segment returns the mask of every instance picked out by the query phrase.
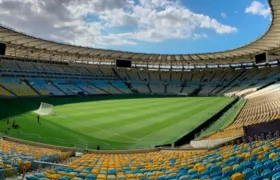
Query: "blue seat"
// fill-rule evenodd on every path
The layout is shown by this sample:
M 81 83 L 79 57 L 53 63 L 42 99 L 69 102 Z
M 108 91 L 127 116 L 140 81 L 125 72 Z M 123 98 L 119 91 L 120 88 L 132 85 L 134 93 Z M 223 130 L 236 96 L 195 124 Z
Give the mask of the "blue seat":
M 273 175 L 274 174 L 273 171 L 272 171 L 269 169 L 265 169 L 261 174 L 262 177 L 265 178 L 271 178 Z
M 262 164 L 258 164 L 256 165 L 255 165 L 254 169 L 253 169 L 256 174 L 260 174 L 265 168 L 266 167 Z
M 88 180 L 96 180 L 97 176 L 94 174 L 89 174 L 87 177 Z
M 172 180 L 178 178 L 175 176 L 168 176 L 167 175 L 166 180 Z
M 210 177 L 211 178 L 213 178 L 218 176 L 222 176 L 222 172 L 215 172 L 211 174 Z
M 252 176 L 248 179 L 251 180 L 263 180 L 262 176 L 258 175 L 257 176 L 256 174 Z
M 39 180 L 39 178 L 35 176 L 27 176 L 26 179 L 29 180 Z
M 268 160 L 264 162 L 264 165 L 266 165 L 266 167 L 272 169 L 276 164 L 276 162 L 271 160 Z
M 244 171 L 246 168 L 244 166 L 240 165 L 234 168 L 236 169 L 234 169 L 235 173 L 241 172 L 240 173 Z
M 272 180 L 280 180 L 280 173 L 279 172 L 277 173 L 272 176 Z
M 276 173 L 280 172 L 280 165 L 278 165 L 273 168 L 274 173 Z
M 200 179 L 203 179 L 201 180 L 205 179 L 209 179 L 211 177 L 208 175 L 203 175 L 203 177 L 202 175 Z
M 191 177 L 189 175 L 185 175 L 183 176 L 182 176 L 178 179 L 181 180 L 191 180 Z
M 190 176 L 192 177 L 190 178 L 194 179 L 198 179 L 203 175 L 199 174 L 194 174 Z
M 224 178 L 221 176 L 216 176 L 211 178 L 213 180 L 220 180 Z
M 188 173 L 190 175 L 197 174 L 197 171 L 195 170 L 189 170 Z
M 66 176 L 62 176 L 64 177 L 60 177 L 59 180 L 71 180 L 71 178 Z
M 223 177 L 229 177 L 233 175 L 234 173 L 234 171 L 232 170 L 228 170 L 223 172 Z
M 46 176 L 42 173 L 36 173 L 33 175 L 39 178 L 44 178 Z
M 87 177 L 83 174 L 78 174 L 77 177 L 83 179 L 85 179 Z
M 252 169 L 248 168 L 243 171 L 243 172 L 245 180 L 249 180 L 251 176 L 255 175 L 254 174 L 254 171 Z
M 221 167 L 214 165 L 209 167 L 209 171 L 212 173 L 216 172 L 220 172 L 221 171 Z
M 162 176 L 161 176 L 155 179 L 158 180 L 164 180 L 168 177 L 164 175 Z

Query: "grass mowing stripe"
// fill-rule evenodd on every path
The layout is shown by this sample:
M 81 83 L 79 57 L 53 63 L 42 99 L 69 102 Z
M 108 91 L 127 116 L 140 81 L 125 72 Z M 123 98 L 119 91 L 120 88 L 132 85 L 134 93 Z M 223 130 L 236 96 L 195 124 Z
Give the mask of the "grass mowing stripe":
M 56 106 L 55 108 L 58 113 L 69 112 L 73 112 L 73 109 L 75 109 L 75 111 L 80 110 L 82 112 L 88 110 L 96 110 L 100 109 L 111 110 L 113 108 L 120 107 L 120 105 L 126 106 L 127 105 L 132 106 L 130 105 L 136 106 L 147 103 L 150 103 L 145 101 L 141 101 L 133 102 L 133 103 L 130 101 L 122 101 L 118 100 L 117 103 L 113 103 L 111 104 L 110 102 L 106 102 L 106 104 L 96 103 L 96 102 L 92 104 L 89 106 L 81 105 L 77 107 L 73 107 L 71 106 L 67 108 L 67 106 Z M 79 116 L 79 112 L 74 113 L 78 116 Z
M 194 114 L 198 113 L 199 110 L 208 107 L 211 103 L 212 105 L 213 101 L 212 99 L 206 99 L 204 100 L 199 102 L 195 105 L 186 109 L 182 108 L 183 109 L 178 109 L 175 114 L 172 110 L 169 114 L 167 113 L 157 118 L 159 118 L 163 120 L 159 122 L 156 122 L 147 127 L 125 133 L 125 135 L 135 137 L 137 134 L 137 137 L 142 137 L 148 134 L 153 134 L 151 133 L 155 132 L 155 129 L 158 130 L 165 128 L 171 125 L 172 124 L 177 123 L 181 121 L 183 121 L 189 117 L 194 115 Z M 219 101 L 220 100 L 216 100 L 215 102 Z
M 112 130 L 122 132 L 127 129 L 127 130 L 132 131 L 141 128 L 142 126 L 145 127 L 150 125 L 156 122 L 160 122 L 164 119 L 160 118 L 163 115 L 169 115 L 169 113 L 171 110 L 173 115 L 174 113 L 174 111 L 183 106 L 187 106 L 193 104 L 194 100 L 190 101 L 181 103 L 173 103 L 165 102 L 164 104 L 162 103 L 159 105 L 162 107 L 155 110 L 151 107 L 149 106 L 147 112 L 146 110 L 144 115 L 141 111 L 141 115 L 137 115 L 140 113 L 135 112 L 133 116 L 129 115 L 127 115 L 131 118 L 127 119 L 124 119 L 120 126 L 113 126 L 109 129 Z M 194 102 L 201 102 L 202 100 L 203 99 L 196 101 Z
M 43 137 L 45 142 L 58 145 L 64 145 L 56 141 L 51 141 L 56 138 L 67 139 L 73 141 L 82 140 L 86 142 L 93 148 L 96 144 L 104 142 L 110 144 L 103 148 L 109 149 L 141 148 L 149 147 L 149 142 L 154 141 L 160 142 L 161 140 L 168 141 L 177 137 L 183 132 L 196 126 L 205 118 L 209 116 L 209 112 L 206 112 L 206 108 L 199 110 L 195 113 L 191 111 L 187 112 L 187 108 L 181 110 L 180 107 L 188 107 L 192 108 L 200 105 L 205 101 L 212 101 L 214 105 L 216 101 L 222 102 L 222 99 L 230 99 L 225 97 L 194 97 L 154 98 L 152 97 L 139 99 L 139 98 L 132 99 L 133 96 L 112 97 L 77 98 L 30 98 L 26 100 L 22 99 L 0 100 L 1 102 L 5 101 L 5 105 L 0 114 L 2 118 L 17 114 L 17 122 L 23 127 L 19 130 L 30 133 L 38 134 Z M 25 112 L 35 109 L 39 107 L 40 102 L 44 102 L 54 104 L 57 115 L 70 117 L 65 120 L 52 116 L 45 116 L 41 117 L 42 122 L 42 126 L 38 127 L 35 114 Z M 19 137 L 18 131 L 13 131 L 11 136 Z M 211 111 L 218 110 L 210 103 Z M 135 134 L 125 137 L 127 133 L 130 134 L 133 130 Z M 5 121 L 0 121 L 0 125 L 5 126 Z M 141 138 L 137 143 L 133 138 Z M 97 130 L 99 126 L 104 128 L 101 131 Z M 193 118 L 202 118 L 199 120 L 192 121 Z M 26 139 L 31 139 L 31 137 L 20 137 Z M 103 138 L 103 140 L 98 138 L 99 137 Z M 154 132 L 150 135 L 148 134 Z
M 148 105 L 146 104 L 152 105 L 156 105 L 160 103 L 160 101 L 155 101 L 150 103 L 144 102 L 140 102 L 142 103 L 134 105 L 128 104 L 129 105 L 124 104 L 125 100 L 124 102 L 120 102 L 118 106 L 114 106 L 114 109 L 110 108 L 108 109 L 101 106 L 96 107 L 92 110 L 94 111 L 87 111 L 75 112 L 77 111 L 72 109 L 70 110 L 69 110 L 64 113 L 59 113 L 59 112 L 56 114 L 60 114 L 61 117 L 68 118 L 75 118 L 83 116 L 84 118 L 88 117 L 92 117 L 94 114 L 94 117 L 103 117 L 111 113 L 113 113 L 120 114 L 118 113 L 121 109 L 122 110 L 125 112 L 125 110 L 129 109 L 133 109 L 134 110 L 138 108 L 146 107 Z
M 165 113 L 166 111 L 174 106 L 174 104 L 170 103 L 170 104 L 163 107 L 162 108 L 162 109 L 155 111 L 154 110 L 151 106 L 148 106 L 140 110 L 139 111 L 141 112 L 137 112 L 133 113 L 134 115 L 128 118 L 113 122 L 102 124 L 97 127 L 101 128 L 107 128 L 111 126 L 112 127 L 125 126 L 123 125 L 131 124 L 143 121 L 145 121 L 146 118 L 149 118 L 157 113 L 160 114 Z M 171 110 L 175 110 L 182 106 L 184 104 L 192 104 L 195 100 L 191 101 L 178 103 L 176 103 L 176 106 Z M 141 111 L 143 112 L 144 109 L 149 111 L 142 114 Z
M 134 142 L 136 139 L 137 141 L 137 139 L 123 135 L 110 131 L 104 130 L 105 129 L 100 129 L 97 127 L 90 127 L 90 130 L 93 131 L 101 131 L 102 133 L 101 139 L 103 139 L 103 136 L 106 136 L 104 135 L 109 134 L 110 136 L 114 135 L 112 136 L 116 136 L 116 135 L 121 137 L 123 140 L 125 137 L 125 140 L 128 140 L 123 142 Z M 85 124 L 78 121 L 74 121 L 76 122 L 72 122 L 73 124 L 77 126 L 77 125 L 81 127 L 89 127 L 85 125 Z M 84 131 L 76 131 L 82 133 L 82 135 Z M 91 137 L 95 137 L 97 136 L 93 136 Z M 90 133 L 85 133 L 88 134 Z
M 181 136 L 186 134 L 188 133 L 211 117 L 214 113 L 208 113 L 206 112 L 212 111 L 214 106 L 214 109 L 220 109 L 222 108 L 230 102 L 225 101 L 227 102 L 221 102 L 217 105 L 212 106 L 208 106 L 208 108 L 205 104 L 205 110 L 200 113 L 193 114 L 189 116 L 184 120 L 180 121 L 178 121 L 165 127 L 161 129 L 159 129 L 153 133 L 151 133 L 140 139 L 139 138 L 137 142 L 141 144 L 146 143 L 153 142 L 157 140 L 163 144 L 167 143 L 171 143 L 176 140 L 180 138 Z M 159 145 L 154 143 L 150 145 Z
M 38 124 L 36 120 L 36 116 L 30 113 L 26 113 L 19 116 L 17 116 L 17 122 L 21 127 L 21 129 L 19 129 L 25 133 L 29 133 L 37 135 L 41 135 L 42 139 L 38 139 L 37 137 L 25 136 L 20 136 L 19 131 L 20 130 L 11 131 L 10 130 L 9 135 L 14 137 L 27 139 L 28 140 L 35 141 L 39 141 L 39 142 L 52 144 L 66 146 L 71 146 L 73 147 L 77 142 L 79 140 L 90 142 L 102 143 L 103 140 L 96 139 L 79 133 L 72 129 L 69 129 L 49 121 L 43 121 L 42 124 Z M 66 144 L 59 142 L 56 141 L 56 138 L 59 138 L 69 142 L 70 141 L 74 143 L 68 144 L 70 143 Z M 40 117 L 43 119 L 46 117 Z M 61 133 L 56 133 L 56 132 L 60 132 Z M 108 143 L 112 143 L 114 142 L 110 142 Z
M 105 113 L 93 112 L 88 118 L 88 115 L 81 115 L 79 119 L 79 121 L 85 122 L 84 123 L 88 126 L 95 126 L 105 124 L 103 123 L 109 124 L 116 121 L 124 119 L 123 114 L 134 112 L 136 111 L 133 106 L 129 106 L 125 107 L 130 109 L 121 109 L 123 110 L 116 109 L 113 111 L 103 112 Z M 65 118 L 63 113 L 62 116 L 59 114 L 58 116 L 66 119 L 68 122 L 77 121 L 77 118 L 73 118 L 71 117 Z M 143 108 L 141 108 L 142 110 L 146 108 L 148 109 L 152 109 L 151 108 L 146 107 L 149 105 L 150 106 L 154 106 L 161 102 L 153 102 L 155 103 L 147 104 L 143 105 Z M 71 126 L 71 124 L 68 125 Z M 58 123 L 60 122 L 59 120 Z M 101 128 L 100 126 L 99 128 Z
M 105 139 L 113 136 L 117 137 L 121 137 L 126 135 L 121 135 L 122 134 L 119 132 L 115 132 L 119 134 L 120 134 L 119 136 L 115 136 L 117 135 L 113 133 L 104 133 L 104 129 L 105 130 L 109 127 L 114 127 L 114 123 L 120 126 L 123 126 L 124 123 L 119 123 L 121 122 L 113 121 L 115 122 L 110 122 L 107 124 L 106 125 L 102 124 L 103 125 L 102 127 L 98 126 L 96 126 L 91 129 L 92 126 L 87 126 L 86 123 L 83 125 L 86 125 L 80 128 L 82 129 L 78 129 L 76 130 L 81 130 L 83 133 L 92 132 L 91 135 L 94 136 L 98 138 L 105 138 Z M 137 116 L 136 115 L 135 120 L 141 120 L 143 119 L 139 119 L 139 116 Z M 135 121 L 131 120 L 129 122 L 133 123 Z M 125 142 L 127 142 L 127 138 L 125 138 Z M 148 118 L 151 115 L 147 115 Z M 110 128 L 110 131 L 114 132 L 116 131 L 112 131 Z M 95 129 L 93 132 L 92 129 Z M 167 106 L 166 108 L 168 108 Z M 152 113 L 154 113 L 153 111 Z M 74 122 L 73 124 L 75 124 Z

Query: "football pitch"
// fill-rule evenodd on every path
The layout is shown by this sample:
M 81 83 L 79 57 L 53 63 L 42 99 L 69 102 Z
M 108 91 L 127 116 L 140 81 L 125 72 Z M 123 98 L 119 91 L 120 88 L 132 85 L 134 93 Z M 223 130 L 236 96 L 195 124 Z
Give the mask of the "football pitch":
M 79 146 L 94 149 L 98 143 L 104 149 L 127 149 L 146 148 L 157 145 L 163 144 L 172 143 L 190 132 L 203 123 L 234 100 L 234 98 L 224 97 L 182 97 L 124 96 L 110 96 L 106 97 L 89 97 L 81 98 L 77 97 L 59 98 L 39 98 L 17 99 L 0 99 L 1 104 L 0 125 L 3 130 L 6 126 L 6 120 L 10 117 L 10 127 L 13 117 L 21 128 L 15 129 L 10 128 L 8 135 L 14 137 L 32 141 L 64 146 L 78 147 Z M 32 111 L 37 109 L 42 101 L 54 105 L 55 115 L 41 116 L 39 124 L 37 121 L 37 116 Z

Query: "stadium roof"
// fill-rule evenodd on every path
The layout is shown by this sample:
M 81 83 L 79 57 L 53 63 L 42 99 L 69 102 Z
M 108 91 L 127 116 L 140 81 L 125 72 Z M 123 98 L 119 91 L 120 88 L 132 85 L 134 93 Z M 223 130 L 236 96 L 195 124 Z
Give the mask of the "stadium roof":
M 277 53 L 280 48 L 280 0 L 268 0 L 272 14 L 272 19 L 271 24 L 267 32 L 255 41 L 238 48 L 220 52 L 197 54 L 154 54 L 131 52 L 108 50 L 77 46 L 50 41 L 28 35 L 14 30 L 4 26 L 0 26 L 0 41 L 4 42 L 7 46 L 6 53 L 7 56 L 11 56 L 28 58 L 32 58 L 40 60 L 53 61 L 78 62 L 108 64 L 114 63 L 116 59 L 131 59 L 133 64 L 142 65 L 178 66 L 217 64 L 227 64 L 247 62 L 254 62 L 254 55 L 268 50 L 275 58 L 279 57 Z

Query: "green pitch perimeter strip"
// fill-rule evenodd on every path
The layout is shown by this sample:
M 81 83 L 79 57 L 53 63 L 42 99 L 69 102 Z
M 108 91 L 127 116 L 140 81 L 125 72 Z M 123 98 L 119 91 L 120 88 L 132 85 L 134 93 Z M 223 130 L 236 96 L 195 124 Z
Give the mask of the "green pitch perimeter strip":
M 94 149 L 98 143 L 104 149 L 129 149 L 146 148 L 157 145 L 170 143 L 174 142 L 203 123 L 234 100 L 234 98 L 224 97 L 180 97 L 146 96 L 134 96 L 120 96 L 88 97 L 82 98 L 78 97 L 58 98 L 38 98 L 0 99 L 1 106 L 0 111 L 0 129 L 4 130 L 6 126 L 6 120 L 10 118 L 10 127 L 14 116 L 20 128 L 18 129 L 9 128 L 8 136 L 39 142 L 63 146 L 77 147 Z M 41 102 L 49 103 L 54 105 L 55 115 L 42 116 L 40 119 L 41 123 L 37 123 L 37 116 L 32 111 L 38 109 Z

